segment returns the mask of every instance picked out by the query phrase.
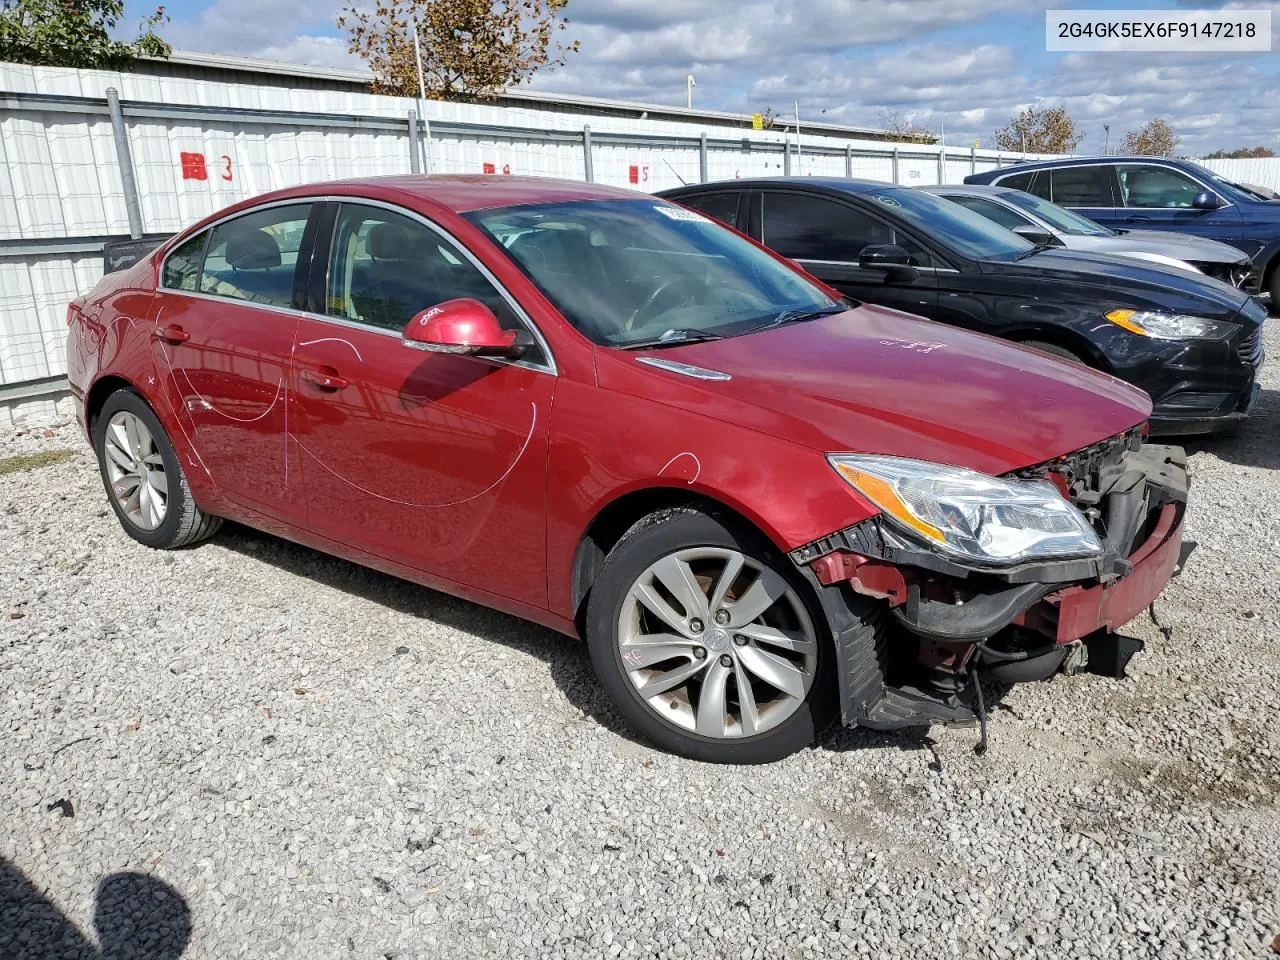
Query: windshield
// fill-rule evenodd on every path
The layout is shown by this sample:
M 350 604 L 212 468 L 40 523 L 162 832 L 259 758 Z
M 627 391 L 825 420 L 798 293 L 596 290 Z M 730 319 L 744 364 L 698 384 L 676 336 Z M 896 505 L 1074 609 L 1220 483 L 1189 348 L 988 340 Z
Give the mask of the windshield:
M 844 308 L 807 279 L 750 242 L 696 212 L 655 198 L 580 201 L 474 211 L 465 216 L 491 237 L 576 328 L 595 343 L 614 347 L 737 335 L 768 324 Z
M 1001 198 L 1034 214 L 1055 229 L 1069 235 L 1102 237 L 1115 235 L 1113 231 L 1063 207 L 1034 195 L 1021 191 L 1011 191 L 1001 194 Z
M 868 192 L 865 196 L 885 207 L 927 236 L 971 259 L 1013 259 L 1034 249 L 1034 245 L 1005 228 L 958 204 L 933 194 L 906 188 L 892 188 L 879 192 Z

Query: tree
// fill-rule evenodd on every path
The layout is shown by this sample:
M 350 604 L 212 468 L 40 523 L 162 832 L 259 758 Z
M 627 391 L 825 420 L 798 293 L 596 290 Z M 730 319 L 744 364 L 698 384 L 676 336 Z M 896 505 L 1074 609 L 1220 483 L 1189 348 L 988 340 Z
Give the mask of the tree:
M 1170 123 L 1161 117 L 1146 122 L 1140 130 L 1127 132 L 1123 145 L 1124 152 L 1132 155 L 1149 156 L 1172 156 L 1181 141 L 1180 137 L 1176 136 Z
M 375 74 L 374 92 L 414 97 L 420 91 L 414 52 L 414 24 L 420 41 L 423 77 L 428 98 L 443 99 L 460 96 L 486 100 L 532 76 L 539 68 L 564 65 L 567 54 L 579 50 L 578 40 L 564 46 L 554 39 L 569 24 L 562 14 L 569 0 L 378 0 L 372 12 L 360 0 L 350 0 L 337 22 L 348 34 L 349 50 L 365 59 Z
M 1030 153 L 1064 154 L 1072 152 L 1086 136 L 1062 106 L 1044 108 L 1039 110 L 1032 106 L 1026 108 L 1011 119 L 1008 125 L 994 131 L 995 146 L 1000 150 Z
M 132 42 L 115 41 L 110 35 L 124 14 L 124 0 L 0 0 L 0 61 L 80 68 L 118 68 L 141 56 L 168 57 L 172 49 L 156 32 L 169 20 L 162 5 L 140 24 L 140 35 Z
M 1264 146 L 1257 146 L 1246 148 L 1239 148 L 1230 151 L 1220 150 L 1205 155 L 1205 159 L 1234 159 L 1257 158 L 1273 158 L 1277 154 L 1272 150 Z
M 933 144 L 939 139 L 936 133 L 924 127 L 918 126 L 914 123 L 913 116 L 909 114 L 904 117 L 900 110 L 882 109 L 878 115 L 879 124 L 884 130 L 893 134 L 895 138 L 903 142 Z

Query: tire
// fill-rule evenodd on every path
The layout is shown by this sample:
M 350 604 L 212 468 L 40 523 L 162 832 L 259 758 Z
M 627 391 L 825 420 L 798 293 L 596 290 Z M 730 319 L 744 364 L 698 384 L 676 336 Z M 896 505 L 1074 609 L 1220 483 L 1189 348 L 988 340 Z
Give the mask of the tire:
M 1270 295 L 1269 313 L 1273 315 L 1280 315 L 1280 266 L 1272 268 L 1268 282 L 1267 289 Z
M 598 680 L 628 724 L 660 747 L 695 760 L 720 763 L 756 764 L 777 761 L 813 743 L 834 717 L 837 696 L 833 647 L 827 622 L 809 584 L 765 538 L 733 518 L 712 511 L 683 507 L 660 510 L 637 522 L 610 552 L 591 590 L 586 615 L 586 640 Z M 676 592 L 665 586 L 675 581 L 703 617 L 700 632 Z M 660 687 L 673 676 L 686 676 L 689 681 L 664 692 L 642 694 L 642 684 Z M 655 597 L 666 604 L 667 619 L 654 613 Z M 643 642 L 657 633 L 676 643 Z M 733 577 L 734 556 L 741 559 L 740 573 Z M 767 601 L 761 616 L 748 616 Z M 729 622 L 716 623 L 717 609 Z M 714 604 L 716 593 L 731 599 Z M 701 589 L 701 601 L 688 591 Z M 652 571 L 660 563 L 661 578 Z
M 157 417 L 144 400 L 132 390 L 122 389 L 110 395 L 99 412 L 93 428 L 93 443 L 107 495 L 121 525 L 129 536 L 147 546 L 159 549 L 176 549 L 209 537 L 221 526 L 222 520 L 201 511 L 196 505 L 175 451 Z
M 1087 366 L 1092 366 L 1086 360 L 1068 348 L 1050 342 L 1034 340 L 1018 341 L 1024 346 L 1032 348 L 1049 355 L 1083 364 Z

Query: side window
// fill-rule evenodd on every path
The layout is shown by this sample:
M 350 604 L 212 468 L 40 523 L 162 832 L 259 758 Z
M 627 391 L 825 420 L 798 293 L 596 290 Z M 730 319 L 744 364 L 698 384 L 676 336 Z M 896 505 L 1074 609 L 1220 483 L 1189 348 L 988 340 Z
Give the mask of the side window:
M 1050 170 L 1051 186 L 1050 201 L 1065 207 L 1081 207 L 1108 208 L 1116 205 L 1111 195 L 1109 168 L 1104 166 L 1081 166 Z
M 739 203 L 739 192 L 734 192 L 722 192 L 679 198 L 677 202 L 694 209 L 716 220 L 737 228 L 737 215 Z
M 1011 230 L 1016 227 L 1033 225 L 1032 221 L 1000 204 L 984 198 L 968 195 L 952 195 L 945 198 L 979 214 L 987 219 L 992 221 Z
M 200 279 L 200 290 L 206 294 L 285 308 L 292 306 L 292 294 L 298 253 L 312 207 L 309 202 L 260 210 L 220 224 L 212 229 Z
M 798 260 L 855 262 L 866 245 L 896 243 L 902 245 L 912 254 L 912 261 L 918 265 L 931 265 L 931 260 L 927 252 L 913 241 L 886 224 L 854 208 L 826 198 L 790 193 L 764 193 L 763 242 L 784 256 Z
M 419 312 L 436 304 L 459 297 L 480 300 L 492 310 L 504 329 L 527 329 L 500 292 L 453 242 L 416 220 L 388 210 L 355 204 L 343 204 L 336 219 L 327 279 L 326 314 L 398 332 Z M 525 353 L 524 358 L 540 364 L 547 361 L 538 347 Z
M 1000 186 L 1030 192 L 1030 188 L 1031 182 L 1037 171 L 1032 171 L 1011 175 L 1006 177 L 998 178 L 996 184 Z
M 1204 188 L 1191 178 L 1173 169 L 1151 165 L 1123 165 L 1118 167 L 1118 175 L 1123 203 L 1126 207 L 1147 208 L 1191 208 L 1195 198 Z
M 162 286 L 169 289 L 191 292 L 198 290 L 200 272 L 206 243 L 210 232 L 206 230 L 186 241 L 174 250 L 166 259 L 162 279 Z

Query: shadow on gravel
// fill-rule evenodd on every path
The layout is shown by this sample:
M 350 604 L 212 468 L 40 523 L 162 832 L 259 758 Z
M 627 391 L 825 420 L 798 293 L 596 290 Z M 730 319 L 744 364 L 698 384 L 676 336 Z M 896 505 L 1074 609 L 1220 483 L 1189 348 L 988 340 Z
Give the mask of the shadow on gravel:
M 638 734 L 618 716 L 596 681 L 583 643 L 533 623 L 500 612 L 238 524 L 227 523 L 213 539 L 214 543 L 282 570 L 421 619 L 447 626 L 540 658 L 547 663 L 552 680 L 573 706 L 615 735 L 651 749 L 660 749 Z M 861 729 L 851 730 L 836 726 L 818 741 L 819 747 L 836 751 L 894 748 L 915 751 L 934 751 L 926 728 L 884 732 Z M 941 769 L 935 752 L 929 768 Z
M 1227 433 L 1202 437 L 1171 438 L 1166 442 L 1183 445 L 1189 454 L 1205 452 L 1231 463 L 1265 469 L 1280 469 L 1280 391 L 1263 388 L 1251 417 L 1235 430 Z
M 477 636 L 546 661 L 554 684 L 576 708 L 613 733 L 635 743 L 652 746 L 618 717 L 594 678 L 585 646 L 579 641 L 533 623 L 247 527 L 228 522 L 214 538 L 214 543 L 296 575 L 415 617 Z
M 94 928 L 97 934 L 97 947 L 9 861 L 0 857 L 0 957 L 11 960 L 176 960 L 186 950 L 192 931 L 190 911 L 183 897 L 170 885 L 141 873 L 116 873 L 101 880 L 95 894 Z

